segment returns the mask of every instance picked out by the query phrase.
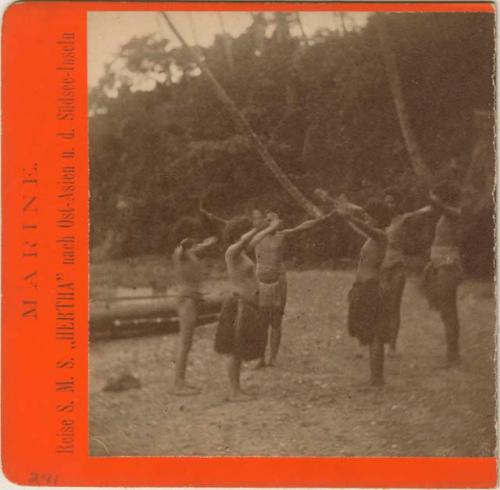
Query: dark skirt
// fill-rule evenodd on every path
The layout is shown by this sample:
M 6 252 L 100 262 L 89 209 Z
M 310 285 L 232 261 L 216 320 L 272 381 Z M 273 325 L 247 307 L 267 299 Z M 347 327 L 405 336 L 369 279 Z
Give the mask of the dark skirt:
M 348 313 L 348 330 L 350 335 L 357 338 L 361 345 L 368 345 L 372 343 L 376 334 L 385 343 L 390 342 L 390 331 L 386 306 L 385 295 L 377 279 L 364 282 L 358 282 L 354 283 L 348 295 L 349 306 Z
M 267 341 L 267 329 L 261 313 L 258 307 L 248 302 L 236 295 L 230 295 L 223 302 L 216 332 L 214 349 L 218 354 L 231 354 L 238 355 L 244 360 L 248 361 L 261 358 L 264 354 Z

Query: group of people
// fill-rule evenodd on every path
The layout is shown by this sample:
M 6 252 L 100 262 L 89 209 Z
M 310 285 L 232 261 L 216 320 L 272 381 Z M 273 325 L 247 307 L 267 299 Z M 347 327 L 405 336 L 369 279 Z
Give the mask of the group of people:
M 282 321 L 287 299 L 287 281 L 283 255 L 287 240 L 296 234 L 320 225 L 333 225 L 341 219 L 351 230 L 364 238 L 353 285 L 348 294 L 348 332 L 364 346 L 368 346 L 371 383 L 377 386 L 384 384 L 385 345 L 388 344 L 388 355 L 395 355 L 400 325 L 401 301 L 406 279 L 403 246 L 403 241 L 408 225 L 432 214 L 438 216 L 429 262 L 424 271 L 424 286 L 430 306 L 439 310 L 445 328 L 447 365 L 459 362 L 459 323 L 457 309 L 457 290 L 462 274 L 459 249 L 460 195 L 458 187 L 449 182 L 442 182 L 429 195 L 429 205 L 406 214 L 399 212 L 401 197 L 396 189 L 387 189 L 382 199 L 370 201 L 364 208 L 349 202 L 344 198 L 333 199 L 326 191 L 318 189 L 314 195 L 328 211 L 318 218 L 308 220 L 293 228 L 286 228 L 276 212 L 253 209 L 251 216 L 241 216 L 226 220 L 212 214 L 200 203 L 200 215 L 210 233 L 209 238 L 201 239 L 199 229 L 189 220 L 178 228 L 179 243 L 172 254 L 179 288 L 178 312 L 180 333 L 177 351 L 174 391 L 177 395 L 193 395 L 200 391 L 186 382 L 186 367 L 202 298 L 203 257 L 212 246 L 222 239 L 225 247 L 225 261 L 231 292 L 223 301 L 215 338 L 215 352 L 228 355 L 229 399 L 233 401 L 249 400 L 253 397 L 242 389 L 240 379 L 242 362 L 254 360 L 257 368 L 275 365 L 282 334 Z M 270 347 L 269 357 L 265 357 L 268 343 Z

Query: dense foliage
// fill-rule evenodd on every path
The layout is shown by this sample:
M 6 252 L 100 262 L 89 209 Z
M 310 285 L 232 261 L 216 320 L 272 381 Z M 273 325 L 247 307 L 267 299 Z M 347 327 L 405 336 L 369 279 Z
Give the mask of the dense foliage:
M 196 215 L 196 197 L 206 194 L 208 205 L 218 214 L 228 217 L 257 205 L 280 209 L 290 225 L 304 218 L 303 211 L 290 200 L 261 162 L 248 136 L 241 134 L 209 84 L 182 48 L 170 48 L 168 40 L 150 36 L 132 39 L 122 47 L 118 61 L 108 66 L 104 77 L 90 93 L 91 245 L 106 256 L 123 256 L 168 251 L 173 247 L 171 231 L 176 222 L 185 215 Z M 263 34 L 263 18 L 255 14 L 252 26 L 234 40 L 220 35 L 209 48 L 198 48 L 208 65 L 290 178 L 308 195 L 319 185 L 334 193 L 344 193 L 361 205 L 388 186 L 396 184 L 402 188 L 406 209 L 425 203 L 425 191 L 417 185 L 408 159 L 383 63 L 375 24 L 376 16 L 370 18 L 365 28 L 341 32 L 324 30 L 308 40 L 290 35 L 285 14 L 276 15 L 271 37 Z M 475 173 L 493 173 L 492 120 L 479 130 L 472 114 L 478 110 L 493 111 L 494 16 L 486 14 L 393 14 L 387 16 L 388 31 L 393 42 L 408 112 L 424 159 L 437 175 L 451 168 L 461 179 L 470 178 L 471 161 L 475 159 Z M 342 226 L 310 233 L 289 249 L 290 256 L 300 261 L 330 260 L 355 252 L 352 237 Z M 471 219 L 478 232 L 492 239 L 477 250 L 477 240 L 469 240 L 470 261 L 489 252 L 485 268 L 491 267 L 493 236 L 491 200 L 486 187 L 480 183 L 487 202 Z M 432 223 L 409 235 L 407 253 L 422 253 L 432 236 Z M 482 150 L 472 153 L 481 140 Z

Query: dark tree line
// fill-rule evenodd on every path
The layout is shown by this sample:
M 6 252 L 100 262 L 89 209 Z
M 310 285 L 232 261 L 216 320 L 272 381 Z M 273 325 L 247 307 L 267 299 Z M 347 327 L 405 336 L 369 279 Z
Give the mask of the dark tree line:
M 170 251 L 174 245 L 171 231 L 182 216 L 196 216 L 197 197 L 204 195 L 215 212 L 228 217 L 257 205 L 279 209 L 292 224 L 305 216 L 267 172 L 247 135 L 242 136 L 215 94 L 183 48 L 169 47 L 170 41 L 149 36 L 132 39 L 122 47 L 118 61 L 108 67 L 98 86 L 90 91 L 91 244 L 96 256 L 116 257 Z M 360 204 L 379 195 L 386 186 L 399 185 L 408 209 L 425 203 L 425 189 L 419 185 L 410 166 L 383 64 L 374 17 L 361 29 L 341 32 L 322 30 L 306 41 L 290 34 L 287 15 L 277 15 L 271 37 L 264 36 L 264 17 L 254 14 L 251 27 L 235 39 L 219 35 L 209 48 L 196 48 L 285 172 L 302 191 L 310 196 L 315 187 L 321 186 L 334 193 L 344 193 Z M 473 269 L 491 269 L 493 238 L 491 190 L 494 170 L 493 119 L 486 115 L 493 111 L 494 17 L 488 14 L 388 14 L 386 26 L 393 42 L 407 109 L 423 158 L 436 175 L 451 173 L 471 186 L 473 202 L 482 202 L 470 212 L 463 245 Z M 356 247 L 347 231 L 337 226 L 334 231 L 321 229 L 307 236 L 289 251 L 292 258 L 306 262 L 332 260 L 355 252 Z M 416 230 L 408 236 L 407 253 L 422 253 L 432 237 L 432 222 L 424 231 Z M 478 233 L 491 238 L 480 247 L 472 237 Z

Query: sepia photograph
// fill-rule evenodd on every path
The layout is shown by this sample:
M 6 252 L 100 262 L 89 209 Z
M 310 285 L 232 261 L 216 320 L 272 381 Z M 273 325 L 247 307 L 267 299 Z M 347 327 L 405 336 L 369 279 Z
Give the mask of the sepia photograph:
M 475 12 L 411 12 L 403 13 L 311 10 L 235 11 L 226 3 L 223 11 L 94 11 L 87 14 L 88 127 L 89 135 L 89 455 L 96 457 L 158 456 L 171 457 L 493 457 L 496 453 L 495 157 L 495 14 Z

